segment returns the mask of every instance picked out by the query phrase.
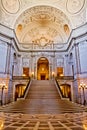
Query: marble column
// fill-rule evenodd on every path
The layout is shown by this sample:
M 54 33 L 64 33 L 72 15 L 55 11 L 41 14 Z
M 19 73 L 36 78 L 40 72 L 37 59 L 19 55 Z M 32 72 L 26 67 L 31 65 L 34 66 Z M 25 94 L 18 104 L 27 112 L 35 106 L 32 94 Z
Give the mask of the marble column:
M 9 74 L 10 72 L 10 68 L 11 70 L 10 65 L 11 53 L 11 44 L 7 44 L 8 48 L 7 46 L 7 52 L 6 65 L 6 71 L 5 69 L 6 74 Z
M 80 75 L 81 68 L 80 70 L 80 65 L 79 52 L 79 44 L 74 44 L 75 50 L 75 54 L 76 60 L 75 58 L 76 62 L 76 71 L 77 77 L 79 73 Z

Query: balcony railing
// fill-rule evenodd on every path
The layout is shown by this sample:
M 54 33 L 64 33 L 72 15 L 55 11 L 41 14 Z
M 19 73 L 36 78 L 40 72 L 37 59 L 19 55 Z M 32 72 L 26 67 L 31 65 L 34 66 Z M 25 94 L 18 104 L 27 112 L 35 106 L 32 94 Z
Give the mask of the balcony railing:
M 74 78 L 74 76 L 57 76 L 56 79 L 65 80 L 73 80 Z
M 15 80 L 29 80 L 31 78 L 27 76 L 13 76 L 12 79 Z
M 22 81 L 27 80 L 27 84 L 25 84 L 23 83 L 25 85 L 27 86 L 23 88 L 23 86 L 21 86 L 21 92 L 19 90 L 16 97 L 15 97 L 15 102 L 17 100 L 17 98 L 24 98 L 31 81 L 31 78 L 26 76 L 13 76 L 14 83 L 17 80 L 17 81 L 20 80 L 22 85 Z M 19 97 L 18 95 L 20 95 Z M 19 83 L 20 84 L 20 82 Z M 20 93 L 20 94 L 19 94 Z

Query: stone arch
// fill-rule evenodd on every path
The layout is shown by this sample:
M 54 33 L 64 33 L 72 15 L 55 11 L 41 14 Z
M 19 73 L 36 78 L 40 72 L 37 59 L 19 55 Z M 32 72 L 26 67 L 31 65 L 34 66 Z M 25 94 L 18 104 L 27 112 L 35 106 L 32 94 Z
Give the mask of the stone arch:
M 30 43 L 33 43 L 33 41 L 38 41 L 38 39 L 41 39 L 42 35 L 46 41 L 52 41 L 52 42 L 54 41 L 57 42 L 58 39 L 55 39 L 60 36 L 60 32 L 63 34 L 61 35 L 63 40 L 64 40 L 60 42 L 62 42 L 65 43 L 68 37 L 69 37 L 69 35 L 68 36 L 66 36 L 66 32 L 64 32 L 63 27 L 64 25 L 68 25 L 70 27 L 70 33 L 72 29 L 71 27 L 71 23 L 67 15 L 62 11 L 56 8 L 56 7 L 48 6 L 48 5 L 38 5 L 38 6 L 35 6 L 27 9 L 27 10 L 24 11 L 24 12 L 22 12 L 22 14 L 20 14 L 20 16 L 17 18 L 17 20 L 15 21 L 15 24 L 14 27 L 17 37 L 18 38 L 19 42 L 24 42 L 22 40 L 29 42 L 27 40 L 28 39 Z M 43 29 L 39 27 L 44 27 L 45 30 L 43 35 Z M 51 31 L 48 30 L 51 28 Z M 26 35 L 28 38 L 26 39 Z M 37 36 L 37 34 L 39 35 Z M 21 37 L 23 37 L 23 39 Z M 25 38 L 26 40 L 24 40 Z

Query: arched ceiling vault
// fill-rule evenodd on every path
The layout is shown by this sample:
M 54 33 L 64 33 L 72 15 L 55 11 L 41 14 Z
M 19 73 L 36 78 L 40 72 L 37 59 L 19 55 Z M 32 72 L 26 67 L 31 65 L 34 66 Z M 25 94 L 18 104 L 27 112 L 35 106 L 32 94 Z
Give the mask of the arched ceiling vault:
M 67 16 L 60 10 L 59 10 L 56 8 L 48 6 L 37 6 L 30 8 L 22 13 L 16 21 L 15 26 L 15 31 L 19 41 L 21 42 L 19 43 L 32 43 L 39 44 L 41 42 L 47 42 L 51 44 L 52 43 L 66 43 L 67 40 L 69 36 L 72 29 L 71 26 L 71 24 Z
M 87 8 L 87 0 L 45 0 L 0 0 L 0 23 L 15 30 L 15 32 L 19 41 L 19 43 L 23 43 L 19 45 L 21 46 L 22 45 L 28 44 L 28 45 L 32 43 L 37 44 L 42 43 L 42 45 L 49 43 L 65 43 L 67 40 L 70 34 L 71 30 L 84 24 L 87 22 L 86 16 Z

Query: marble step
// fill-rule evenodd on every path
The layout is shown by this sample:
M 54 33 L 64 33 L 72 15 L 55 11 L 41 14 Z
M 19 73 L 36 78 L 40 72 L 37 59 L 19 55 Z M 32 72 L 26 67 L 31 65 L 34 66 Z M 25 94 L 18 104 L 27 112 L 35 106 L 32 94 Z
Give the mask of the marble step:
M 33 81 L 30 87 L 30 89 L 26 98 L 26 99 L 19 100 L 15 102 L 2 107 L 0 107 L 0 111 L 12 113 L 19 113 L 36 114 L 51 114 L 68 113 L 74 113 L 87 111 L 87 109 L 86 108 L 79 105 L 71 102 L 67 100 L 62 100 L 60 97 L 55 85 L 53 81 L 40 81 L 34 80 L 36 81 Z

